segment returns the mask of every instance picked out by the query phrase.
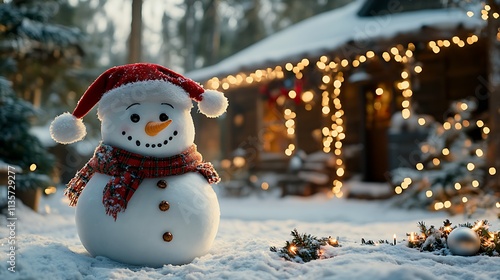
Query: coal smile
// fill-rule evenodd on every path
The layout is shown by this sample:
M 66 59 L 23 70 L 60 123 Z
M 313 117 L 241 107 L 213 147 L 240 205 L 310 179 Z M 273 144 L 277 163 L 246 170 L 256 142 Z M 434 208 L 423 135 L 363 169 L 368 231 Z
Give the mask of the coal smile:
M 152 148 L 161 147 L 168 144 L 170 140 L 171 141 L 172 141 L 174 137 L 178 135 L 178 131 L 175 130 L 172 135 L 167 140 L 166 138 L 163 142 L 151 144 L 152 143 L 146 143 L 144 146 L 148 148 Z M 136 146 L 141 146 L 141 142 L 138 140 L 135 141 Z M 133 141 L 133 137 L 129 135 L 127 138 L 129 141 Z M 122 131 L 122 135 L 124 136 L 126 135 L 126 131 Z

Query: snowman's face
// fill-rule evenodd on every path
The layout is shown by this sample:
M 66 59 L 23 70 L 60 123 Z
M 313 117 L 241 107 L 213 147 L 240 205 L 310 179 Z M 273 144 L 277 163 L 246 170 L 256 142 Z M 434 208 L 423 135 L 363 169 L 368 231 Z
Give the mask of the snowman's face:
M 146 156 L 163 157 L 167 157 L 181 153 L 193 144 L 195 133 L 193 121 L 190 112 L 190 107 L 186 108 L 180 105 L 166 101 L 161 103 L 157 102 L 136 102 L 117 108 L 102 118 L 101 132 L 104 143 L 124 149 L 128 151 Z

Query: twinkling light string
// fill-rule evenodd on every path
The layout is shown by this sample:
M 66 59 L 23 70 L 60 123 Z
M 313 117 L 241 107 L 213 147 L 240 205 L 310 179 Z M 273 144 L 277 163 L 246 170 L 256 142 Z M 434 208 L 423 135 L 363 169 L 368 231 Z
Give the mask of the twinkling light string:
M 310 66 L 310 59 L 304 58 L 296 63 L 288 62 L 283 65 L 256 70 L 250 73 L 240 73 L 233 75 L 228 75 L 222 78 L 214 77 L 208 80 L 204 87 L 209 89 L 222 90 L 233 90 L 239 87 L 252 86 L 285 78 L 293 75 L 295 79 L 300 80 L 304 78 L 304 73 L 312 66 L 316 67 L 322 75 L 318 93 L 313 90 L 305 89 L 301 92 L 289 91 L 287 96 L 292 99 L 299 97 L 307 111 L 312 110 L 316 93 L 321 95 L 321 107 L 322 117 L 331 119 L 331 125 L 321 127 L 323 152 L 328 153 L 333 152 L 336 158 L 336 178 L 333 182 L 332 192 L 338 197 L 342 197 L 342 178 L 345 173 L 345 167 L 342 150 L 343 146 L 343 141 L 346 137 L 344 113 L 340 96 L 345 73 L 355 71 L 365 63 L 369 63 L 373 60 L 389 63 L 393 61 L 401 64 L 400 80 L 396 82 L 396 86 L 401 92 L 401 116 L 405 119 L 410 119 L 412 112 L 412 105 L 411 98 L 413 94 L 412 85 L 412 78 L 424 71 L 422 65 L 415 61 L 414 55 L 417 49 L 413 42 L 406 45 L 399 44 L 392 46 L 385 51 L 381 52 L 370 50 L 352 57 L 345 57 L 335 56 L 331 59 L 326 56 L 321 56 Z M 455 46 L 461 48 L 478 43 L 479 37 L 473 34 L 462 38 L 457 36 L 447 39 L 433 40 L 426 43 L 426 48 L 435 54 L 439 54 L 443 49 L 450 48 Z M 290 157 L 297 149 L 295 138 L 297 116 L 294 108 L 289 106 L 283 110 L 284 123 L 290 142 L 284 153 Z M 396 194 L 400 194 L 412 184 L 410 177 L 405 179 L 395 189 Z M 481 129 L 484 139 L 491 131 L 480 119 L 477 124 Z M 440 209 L 449 207 L 449 201 L 438 201 L 434 208 Z M 455 123 L 453 129 L 459 129 L 470 124 L 461 121 Z M 487 172 L 493 176 L 497 172 L 495 167 L 490 167 Z M 434 194 L 431 189 L 425 192 L 427 198 L 432 198 Z M 437 158 L 430 161 L 438 167 L 442 162 Z M 423 126 L 427 121 L 423 118 L 418 118 L 418 124 Z M 421 171 L 424 167 L 423 163 L 417 163 L 416 169 Z M 489 14 L 490 9 L 485 5 L 482 14 Z M 443 129 L 451 129 L 451 124 L 444 122 Z M 443 156 L 450 151 L 447 147 L 442 150 Z M 498 13 L 490 15 L 498 19 Z M 468 198 L 464 196 L 462 202 L 467 202 Z

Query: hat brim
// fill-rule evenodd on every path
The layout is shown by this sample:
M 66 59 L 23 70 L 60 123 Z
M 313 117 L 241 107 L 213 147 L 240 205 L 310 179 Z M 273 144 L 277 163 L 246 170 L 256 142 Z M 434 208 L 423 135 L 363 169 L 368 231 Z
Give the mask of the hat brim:
M 127 84 L 111 90 L 105 93 L 99 102 L 97 111 L 98 117 L 101 121 L 108 113 L 122 110 L 123 107 L 126 107 L 134 103 L 149 102 L 168 102 L 174 104 L 183 109 L 190 109 L 193 105 L 188 93 L 178 86 L 163 80 L 151 80 L 149 81 L 141 81 Z

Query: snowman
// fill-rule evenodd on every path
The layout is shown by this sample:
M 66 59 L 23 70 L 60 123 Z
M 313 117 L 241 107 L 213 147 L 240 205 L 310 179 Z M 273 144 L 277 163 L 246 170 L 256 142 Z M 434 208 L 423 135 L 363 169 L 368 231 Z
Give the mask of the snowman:
M 228 102 L 222 93 L 204 89 L 197 83 L 160 65 L 143 63 L 112 67 L 102 74 L 89 86 L 79 101 L 73 113 L 65 113 L 55 118 L 50 128 L 52 138 L 59 143 L 68 144 L 81 140 L 87 134 L 82 119 L 97 103 L 97 114 L 101 124 L 102 141 L 95 151 L 94 155 L 69 183 L 65 193 L 70 200 L 70 205 L 76 206 L 76 222 L 78 234 L 83 245 L 92 256 L 103 256 L 119 262 L 135 265 L 157 267 L 167 264 L 184 264 L 207 253 L 215 238 L 219 226 L 220 212 L 217 197 L 210 184 L 217 183 L 219 178 L 212 165 L 203 161 L 194 143 L 195 129 L 190 111 L 194 100 L 198 102 L 199 111 L 209 117 L 217 117 L 225 112 Z

